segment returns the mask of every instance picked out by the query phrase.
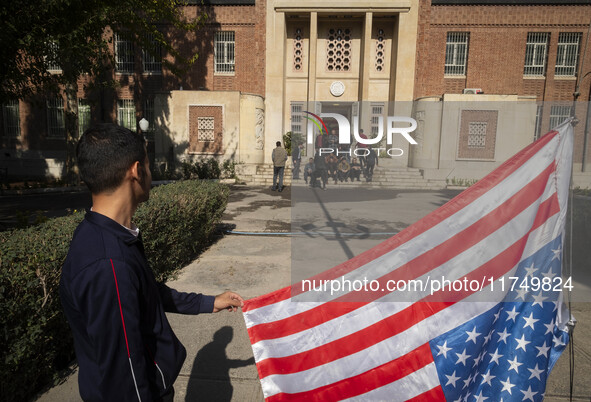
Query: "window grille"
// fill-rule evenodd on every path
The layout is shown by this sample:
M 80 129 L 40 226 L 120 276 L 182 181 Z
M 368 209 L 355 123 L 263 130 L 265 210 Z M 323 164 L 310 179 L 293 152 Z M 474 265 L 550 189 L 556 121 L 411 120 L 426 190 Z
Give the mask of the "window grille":
M 117 111 L 118 115 L 118 124 L 123 127 L 127 128 L 132 131 L 136 133 L 136 121 L 135 104 L 133 99 L 123 99 L 118 101 L 118 107 Z
M 541 129 L 543 112 L 543 108 L 542 104 L 537 106 L 536 115 L 535 128 L 534 137 L 534 141 L 540 138 L 541 133 Z
M 303 66 L 303 45 L 302 28 L 296 28 L 294 34 L 294 38 L 293 45 L 294 49 L 293 60 L 293 67 L 295 71 L 301 71 Z
M 90 105 L 86 99 L 78 98 L 78 120 L 79 134 L 81 135 L 90 127 L 91 117 L 91 110 Z
M 56 98 L 46 100 L 47 112 L 47 121 L 48 137 L 53 138 L 65 138 L 65 130 L 64 109 L 64 105 L 63 100 L 60 96 Z
M 376 136 L 378 134 L 379 130 L 379 117 L 383 116 L 384 105 L 382 104 L 372 104 L 371 107 L 371 112 L 370 121 L 371 125 L 370 128 L 372 136 Z
M 146 40 L 152 43 L 152 48 L 148 50 L 149 49 L 142 49 L 143 71 L 146 73 L 161 74 L 162 70 L 162 53 L 161 44 L 155 40 L 153 34 L 148 34 Z
M 385 35 L 384 30 L 380 28 L 377 32 L 376 44 L 375 61 L 375 70 L 379 72 L 383 71 L 385 63 Z
M 485 148 L 486 144 L 486 140 L 487 122 L 470 122 L 468 132 L 468 148 Z
M 302 125 L 303 119 L 302 115 L 303 107 L 303 102 L 291 102 L 291 124 L 292 140 L 295 134 L 303 134 L 303 129 Z
M 551 107 L 550 118 L 550 129 L 553 129 L 565 120 L 570 117 L 571 110 L 571 106 L 556 105 Z
M 129 40 L 124 38 L 119 34 L 115 34 L 115 45 L 116 67 L 116 72 L 126 74 L 133 73 L 135 68 L 134 63 L 134 46 L 133 42 Z
M 146 99 L 144 103 L 144 118 L 148 121 L 149 125 L 147 132 L 143 133 L 147 140 L 154 141 L 155 124 L 154 103 L 154 99 Z
M 351 36 L 351 29 L 347 28 L 332 28 L 328 30 L 327 43 L 327 70 L 332 72 L 349 71 L 351 67 L 351 49 L 352 45 Z
M 555 72 L 555 76 L 575 76 L 577 66 L 580 42 L 581 37 L 581 33 L 575 33 L 569 32 L 559 34 Z
M 530 32 L 527 36 L 526 50 L 524 68 L 524 75 L 529 76 L 542 76 L 545 74 L 549 33 Z
M 446 49 L 444 75 L 458 75 L 462 76 L 466 74 L 466 65 L 468 49 L 469 32 L 448 32 L 447 34 Z
M 48 44 L 49 53 L 45 58 L 47 65 L 47 70 L 50 72 L 58 73 L 62 71 L 61 66 L 57 62 L 57 55 L 59 48 L 59 44 L 55 41 L 50 41 Z
M 214 54 L 214 72 L 221 74 L 233 74 L 235 71 L 235 31 L 220 31 L 215 33 Z
M 3 105 L 3 114 L 4 136 L 12 138 L 16 138 L 20 137 L 20 123 L 19 104 L 19 100 L 10 100 Z
M 198 117 L 198 141 L 204 141 L 211 142 L 215 141 L 215 134 L 214 129 L 215 125 L 215 121 L 214 117 Z

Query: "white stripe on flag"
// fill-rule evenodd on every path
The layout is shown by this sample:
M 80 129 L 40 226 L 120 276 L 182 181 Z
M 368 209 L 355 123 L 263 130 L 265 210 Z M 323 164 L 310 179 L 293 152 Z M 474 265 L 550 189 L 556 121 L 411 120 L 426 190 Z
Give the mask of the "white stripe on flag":
M 361 395 L 344 400 L 347 401 L 356 402 L 379 401 L 386 401 L 393 402 L 404 401 L 416 396 L 420 395 L 438 386 L 439 386 L 438 374 L 434 362 L 428 365 L 399 380 Z

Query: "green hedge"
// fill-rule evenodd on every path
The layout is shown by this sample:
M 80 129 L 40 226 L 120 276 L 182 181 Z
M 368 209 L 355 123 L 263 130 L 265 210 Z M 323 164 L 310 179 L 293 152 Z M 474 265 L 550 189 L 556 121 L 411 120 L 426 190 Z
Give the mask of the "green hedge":
M 61 267 L 66 256 L 73 231 L 85 214 L 79 212 L 69 216 L 54 219 L 37 226 L 0 233 L 0 340 L 0 393 L 2 400 L 15 401 L 27 399 L 36 393 L 39 389 L 57 378 L 57 372 L 67 366 L 74 356 L 71 334 L 62 312 L 58 290 Z M 188 262 L 211 241 L 211 236 L 220 220 L 226 206 L 229 191 L 227 187 L 213 182 L 184 181 L 154 188 L 151 193 L 150 200 L 139 207 L 134 219 L 142 233 L 148 258 L 158 279 L 163 281 Z

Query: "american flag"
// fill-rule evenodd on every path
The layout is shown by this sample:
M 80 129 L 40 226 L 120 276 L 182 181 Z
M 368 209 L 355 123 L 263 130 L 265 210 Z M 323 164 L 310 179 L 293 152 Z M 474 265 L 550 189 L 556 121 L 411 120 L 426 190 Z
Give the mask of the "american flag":
M 570 122 L 566 122 L 517 154 L 484 178 L 446 204 L 383 243 L 317 276 L 288 287 L 247 301 L 242 308 L 265 398 L 269 401 L 311 400 L 316 401 L 347 400 L 370 401 L 426 400 L 473 401 L 543 400 L 547 376 L 569 340 L 568 323 L 571 316 L 562 302 L 563 291 L 570 286 L 570 278 L 562 278 L 561 267 L 565 220 L 571 171 L 573 130 Z M 343 288 L 335 292 L 310 289 L 309 283 L 351 283 L 371 280 L 376 286 L 358 291 Z M 476 288 L 465 286 L 448 291 L 433 289 L 432 282 L 445 279 L 451 281 L 481 284 Z M 411 281 L 428 286 L 413 288 L 412 292 L 391 289 L 388 283 L 407 283 Z

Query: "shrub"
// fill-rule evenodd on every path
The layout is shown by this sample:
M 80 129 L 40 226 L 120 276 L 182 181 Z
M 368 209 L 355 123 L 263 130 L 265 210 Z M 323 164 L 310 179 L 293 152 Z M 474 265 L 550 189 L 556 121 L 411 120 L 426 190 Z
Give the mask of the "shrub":
M 219 179 L 221 175 L 221 169 L 218 161 L 214 158 L 208 158 L 210 159 L 198 160 L 192 163 L 184 160 L 181 164 L 181 177 L 184 179 L 200 179 L 204 180 Z
M 300 144 L 305 144 L 305 137 L 301 134 L 297 133 L 293 133 L 290 131 L 283 135 L 283 144 L 289 157 L 292 153 L 292 148 L 294 148 Z
M 134 220 L 142 232 L 145 249 L 152 268 L 158 280 L 164 280 L 189 261 L 208 244 L 209 240 L 221 218 L 227 204 L 227 199 L 229 191 L 228 187 L 214 182 L 181 181 L 171 184 L 155 188 L 150 196 L 150 200 L 140 206 L 136 212 Z
M 237 178 L 236 171 L 236 167 L 237 163 L 234 160 L 228 159 L 223 162 L 222 169 L 222 177 L 224 178 L 235 179 Z
M 69 216 L 52 219 L 38 226 L 0 233 L 0 324 L 2 329 L 0 335 L 0 375 L 2 379 L 0 392 L 4 401 L 26 400 L 52 379 L 56 380 L 58 371 L 66 366 L 74 356 L 73 345 L 70 330 L 62 313 L 58 290 L 61 267 L 65 259 L 73 232 L 84 215 L 80 212 Z M 134 221 L 141 229 L 147 256 L 158 280 L 164 280 L 189 261 L 208 244 L 225 208 L 229 191 L 226 186 L 211 182 L 184 181 L 154 188 L 149 201 L 138 207 Z

